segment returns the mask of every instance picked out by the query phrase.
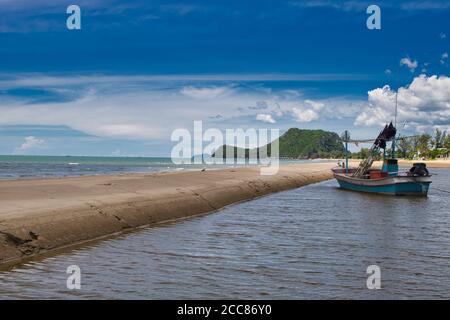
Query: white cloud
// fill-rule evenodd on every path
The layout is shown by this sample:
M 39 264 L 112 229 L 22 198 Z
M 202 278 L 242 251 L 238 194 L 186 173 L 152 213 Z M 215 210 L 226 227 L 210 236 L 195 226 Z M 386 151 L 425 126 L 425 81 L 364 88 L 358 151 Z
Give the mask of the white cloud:
M 185 87 L 183 87 L 180 92 L 185 95 L 191 98 L 196 99 L 214 99 L 224 95 L 232 92 L 232 89 L 228 87 L 204 87 L 200 88 L 189 86 Z
M 325 106 L 326 105 L 322 102 L 321 102 L 310 100 L 308 100 L 308 99 L 304 101 L 306 105 L 307 105 L 313 109 L 315 111 L 322 111 Z
M 317 120 L 324 121 L 333 119 L 337 120 L 348 119 L 354 119 L 356 113 L 360 111 L 365 102 L 361 100 L 357 100 L 346 97 L 334 97 L 321 100 L 314 100 L 308 99 L 301 101 L 283 101 L 283 114 L 292 116 L 293 120 L 297 122 L 309 122 Z
M 298 90 L 287 89 L 282 91 L 284 97 L 289 98 L 295 99 L 300 97 L 302 94 L 302 92 Z
M 283 115 L 288 109 L 284 102 L 290 103 L 294 99 L 278 96 L 268 91 L 253 89 L 248 84 L 244 88 L 237 85 L 205 86 L 202 79 L 198 85 L 193 81 L 156 81 L 152 78 L 122 77 L 106 77 L 96 76 L 92 79 L 88 77 L 40 77 L 34 76 L 5 80 L 4 76 L 0 82 L 0 89 L 19 88 L 42 88 L 47 91 L 69 91 L 70 100 L 64 99 L 58 102 L 47 102 L 29 100 L 32 98 L 7 96 L 0 102 L 0 125 L 24 125 L 63 126 L 91 135 L 101 137 L 140 140 L 167 139 L 175 128 L 191 128 L 194 120 L 204 120 L 205 126 L 210 125 L 224 129 L 226 122 L 239 117 L 255 118 L 258 113 Z M 185 86 L 189 82 L 197 85 Z M 257 125 L 256 119 L 252 125 Z
M 271 114 L 257 114 L 256 119 L 257 120 L 268 123 L 276 123 L 276 122 L 273 118 Z
M 389 69 L 387 69 L 383 72 L 387 75 L 393 74 L 391 73 L 393 72 Z
M 441 32 L 439 36 L 441 39 L 445 39 L 446 38 L 446 34 L 443 32 Z
M 314 111 L 310 109 L 305 110 L 294 107 L 293 109 L 292 107 L 292 113 L 294 117 L 295 120 L 299 122 L 311 122 L 311 121 L 319 119 L 319 115 Z
M 106 85 L 125 83 L 131 84 L 142 83 L 164 83 L 169 82 L 173 83 L 188 82 L 229 81 L 328 81 L 367 80 L 370 76 L 358 74 L 217 74 L 195 75 L 189 74 L 163 75 L 129 75 L 125 76 L 117 75 L 80 75 L 62 76 L 33 73 L 29 73 L 19 74 L 15 76 L 0 73 L 0 89 L 8 88 L 27 87 L 31 86 L 38 87 L 58 86 L 56 87 L 67 86 Z
M 290 109 L 289 113 L 295 121 L 303 123 L 318 120 L 340 119 L 352 117 L 359 108 L 358 106 L 361 102 L 356 100 L 352 100 L 345 98 L 335 97 L 329 99 L 317 101 L 319 100 L 304 99 L 305 100 L 287 104 Z
M 241 86 L 238 81 L 230 85 L 228 81 L 214 81 L 215 87 L 207 81 L 155 81 L 146 79 L 136 84 L 136 77 L 84 78 L 85 84 L 78 77 L 61 77 L 59 83 L 56 77 L 42 79 L 31 76 L 26 79 L 16 79 L 16 83 L 7 83 L 4 76 L 0 82 L 0 89 L 6 89 L 17 86 L 17 81 L 21 83 L 20 88 L 37 88 L 60 92 L 69 91 L 69 98 L 56 102 L 32 101 L 32 97 L 4 96 L 0 104 L 0 125 L 66 126 L 89 135 L 106 138 L 140 140 L 167 140 L 174 129 L 181 128 L 191 129 L 194 120 L 203 120 L 205 128 L 212 127 L 223 129 L 238 126 L 262 127 L 266 123 L 270 123 L 294 121 L 304 123 L 315 121 L 354 121 L 358 114 L 357 124 L 378 124 L 387 122 L 386 112 L 393 110 L 393 102 L 387 98 L 389 90 L 384 93 L 375 88 L 369 95 L 369 101 L 346 97 L 333 97 L 318 100 L 306 99 L 304 92 L 286 92 L 282 90 L 263 90 L 259 87 L 248 83 Z M 448 91 L 449 84 L 445 77 L 435 78 L 417 77 L 409 88 L 403 89 L 413 93 L 406 97 L 413 102 L 420 98 L 419 118 L 409 121 L 411 126 L 428 125 L 428 126 L 441 125 L 450 118 L 449 111 L 442 107 L 448 97 L 439 95 Z M 406 103 L 402 93 L 399 100 L 402 111 L 410 102 Z M 418 81 L 423 82 L 423 88 L 433 87 L 424 94 Z M 425 112 L 421 111 L 426 106 L 431 107 Z M 440 111 L 434 110 L 437 106 L 441 107 Z
M 33 136 L 27 136 L 29 137 L 25 137 L 25 142 L 19 147 L 16 150 L 17 153 L 25 152 L 31 149 L 33 149 L 39 147 L 43 145 L 45 141 L 41 139 L 36 138 Z
M 202 77 L 167 76 L 66 76 L 48 76 L 33 74 L 19 77 L 3 74 L 0 78 L 0 90 L 8 91 L 12 88 L 40 88 L 44 91 L 55 92 L 64 97 L 61 101 L 45 102 L 41 99 L 33 101 L 33 97 L 5 96 L 0 104 L 0 125 L 20 125 L 65 126 L 89 135 L 108 138 L 142 140 L 167 139 L 175 128 L 191 128 L 194 120 L 203 120 L 205 125 L 220 128 L 228 128 L 236 119 L 242 126 L 242 119 L 254 119 L 249 125 L 254 126 L 263 125 L 255 118 L 260 114 L 272 115 L 272 120 L 264 116 L 265 121 L 275 121 L 275 117 L 304 122 L 325 118 L 354 117 L 354 109 L 346 98 L 335 97 L 324 101 L 300 100 L 304 93 L 294 90 L 286 90 L 275 91 L 248 83 L 243 86 L 239 85 L 240 81 L 234 81 L 232 86 L 228 80 L 220 81 L 212 75 L 214 82 Z M 340 108 L 339 114 L 329 111 L 335 108 Z M 292 112 L 294 107 L 298 112 Z M 220 84 L 211 85 L 211 82 Z
M 412 73 L 414 72 L 418 65 L 418 64 L 417 60 L 413 60 L 408 57 L 407 57 L 400 59 L 400 66 L 401 66 L 405 65 Z
M 443 76 L 442 77 L 421 75 L 414 78 L 409 86 L 398 89 L 398 119 L 402 122 L 406 121 L 408 128 L 418 131 L 427 130 L 438 128 L 445 130 L 450 130 L 450 78 Z M 395 92 L 388 86 L 375 89 L 368 92 L 368 105 L 361 111 L 354 122 L 358 125 L 382 125 L 389 121 L 393 120 L 395 107 Z

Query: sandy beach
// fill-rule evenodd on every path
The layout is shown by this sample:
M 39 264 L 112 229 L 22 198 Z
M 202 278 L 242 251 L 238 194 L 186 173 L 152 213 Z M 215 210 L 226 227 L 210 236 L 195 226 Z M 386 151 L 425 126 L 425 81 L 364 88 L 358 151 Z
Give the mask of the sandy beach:
M 415 163 L 420 162 L 426 163 L 427 167 L 432 168 L 450 168 L 450 160 L 409 160 L 399 159 L 399 165 L 402 166 L 412 166 L 414 162 Z
M 330 169 L 335 163 L 288 164 L 281 167 L 277 175 L 271 176 L 261 176 L 258 167 L 236 168 L 230 169 L 147 174 L 134 174 L 115 176 L 95 176 L 51 179 L 17 180 L 0 181 L 0 265 L 8 266 L 29 258 L 56 250 L 140 227 L 211 212 L 231 204 L 256 198 L 268 194 L 298 187 L 331 178 Z
M 398 162 L 399 166 L 407 168 L 411 167 L 414 163 L 418 163 L 418 162 L 426 164 L 428 168 L 450 168 L 450 160 L 412 160 L 398 159 Z M 360 160 L 357 160 L 353 159 L 349 161 L 349 167 L 354 165 L 354 167 L 358 166 Z M 382 161 L 375 161 L 372 166 L 376 168 L 381 167 L 382 163 Z

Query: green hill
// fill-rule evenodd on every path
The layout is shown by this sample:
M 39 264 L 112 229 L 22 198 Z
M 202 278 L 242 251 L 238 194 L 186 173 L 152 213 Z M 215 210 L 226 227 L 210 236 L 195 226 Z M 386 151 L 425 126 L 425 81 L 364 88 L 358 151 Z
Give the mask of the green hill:
M 280 158 L 306 159 L 323 158 L 336 158 L 343 157 L 344 153 L 344 147 L 339 137 L 336 133 L 322 130 L 310 130 L 294 128 L 291 128 L 279 138 L 279 154 Z M 249 149 L 242 150 L 242 148 L 225 145 L 216 150 L 212 157 L 237 157 L 238 151 L 239 149 L 248 159 L 249 155 Z M 267 152 L 270 155 L 271 146 L 272 142 L 266 146 L 268 150 Z M 251 152 L 256 152 L 259 157 L 260 148 L 256 149 L 252 149 Z M 264 150 L 261 154 L 266 154 Z

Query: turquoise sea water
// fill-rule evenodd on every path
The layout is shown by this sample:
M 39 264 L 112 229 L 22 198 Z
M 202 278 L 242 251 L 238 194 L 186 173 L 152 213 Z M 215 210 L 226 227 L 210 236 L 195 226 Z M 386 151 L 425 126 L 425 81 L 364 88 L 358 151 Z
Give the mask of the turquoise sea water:
M 77 156 L 20 156 L 0 155 L 0 179 L 45 178 L 71 176 L 94 175 L 137 173 L 156 172 L 186 170 L 192 170 L 204 168 L 214 169 L 237 166 L 242 166 L 242 164 L 216 164 L 212 165 L 198 164 L 174 164 L 170 158 L 166 157 L 99 157 Z M 281 160 L 282 163 L 295 162 L 311 162 L 311 160 Z M 312 160 L 315 162 L 326 162 L 329 160 Z
M 13 179 L 28 178 L 51 177 L 76 176 L 87 175 L 116 174 L 139 172 L 156 172 L 189 169 L 194 169 L 202 165 L 177 165 L 172 162 L 170 158 L 158 157 L 98 157 L 76 156 L 9 156 L 0 155 L 0 179 Z

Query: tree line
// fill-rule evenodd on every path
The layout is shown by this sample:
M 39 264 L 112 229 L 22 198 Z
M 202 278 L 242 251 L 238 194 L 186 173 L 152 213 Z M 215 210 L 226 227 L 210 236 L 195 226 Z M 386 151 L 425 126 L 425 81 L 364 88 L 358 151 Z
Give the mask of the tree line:
M 423 134 L 410 137 L 406 137 L 398 136 L 396 143 L 396 155 L 398 158 L 411 159 L 425 159 L 448 158 L 450 151 L 450 134 L 445 131 L 442 131 L 436 128 L 434 135 L 427 134 Z M 365 158 L 369 155 L 370 151 L 368 148 L 363 148 L 358 152 L 352 153 L 351 157 L 360 159 Z M 378 154 L 375 158 L 381 158 L 383 154 Z M 387 149 L 387 154 L 390 154 L 393 150 Z

